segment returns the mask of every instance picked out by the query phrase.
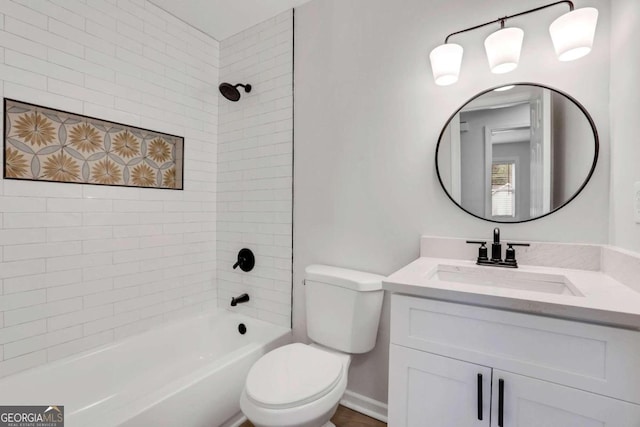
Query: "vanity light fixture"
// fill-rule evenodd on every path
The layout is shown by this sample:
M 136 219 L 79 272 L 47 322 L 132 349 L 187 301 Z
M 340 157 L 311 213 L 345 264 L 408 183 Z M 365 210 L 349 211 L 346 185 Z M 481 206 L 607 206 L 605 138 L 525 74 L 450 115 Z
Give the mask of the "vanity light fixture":
M 462 61 L 463 49 L 461 45 L 449 42 L 450 37 L 497 23 L 501 24 L 501 29 L 488 36 L 485 41 L 485 48 L 491 71 L 498 74 L 506 73 L 515 69 L 518 65 L 524 34 L 522 29 L 514 27 L 505 27 L 505 22 L 509 19 L 536 12 L 557 5 L 565 3 L 569 6 L 569 11 L 558 18 L 552 23 L 549 30 L 556 53 L 560 61 L 571 61 L 587 55 L 591 50 L 598 17 L 597 9 L 590 7 L 575 9 L 572 1 L 566 0 L 561 0 L 542 6 L 451 33 L 445 38 L 445 42 L 431 51 L 430 58 L 434 79 L 437 85 L 444 86 L 450 85 L 458 81 Z

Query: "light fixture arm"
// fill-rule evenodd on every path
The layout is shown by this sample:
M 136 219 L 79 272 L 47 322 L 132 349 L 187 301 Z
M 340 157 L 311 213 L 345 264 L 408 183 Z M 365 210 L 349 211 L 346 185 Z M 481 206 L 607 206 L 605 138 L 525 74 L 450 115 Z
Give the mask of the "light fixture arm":
M 448 44 L 449 38 L 455 35 L 463 33 L 484 27 L 493 24 L 500 23 L 503 29 L 505 22 L 509 19 L 536 12 L 562 3 L 568 4 L 570 12 L 574 10 L 574 5 L 572 1 L 568 0 L 561 0 L 549 4 L 528 10 L 512 15 L 499 18 L 495 20 L 471 27 L 458 31 L 452 33 L 448 35 L 445 39 L 445 44 Z

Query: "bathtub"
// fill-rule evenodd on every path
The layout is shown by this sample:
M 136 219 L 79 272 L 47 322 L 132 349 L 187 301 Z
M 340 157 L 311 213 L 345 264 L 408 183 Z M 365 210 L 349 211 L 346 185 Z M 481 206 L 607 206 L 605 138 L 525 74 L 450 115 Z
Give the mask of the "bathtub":
M 137 427 L 152 426 L 211 427 L 233 425 L 240 417 L 239 400 L 248 370 L 259 357 L 272 349 L 291 342 L 291 330 L 222 310 L 214 313 L 174 322 L 153 330 L 89 351 L 29 370 L 0 380 L 0 405 L 65 405 L 65 427 L 101 427 L 114 426 Z M 240 334 L 238 330 L 241 323 L 246 325 L 246 334 Z

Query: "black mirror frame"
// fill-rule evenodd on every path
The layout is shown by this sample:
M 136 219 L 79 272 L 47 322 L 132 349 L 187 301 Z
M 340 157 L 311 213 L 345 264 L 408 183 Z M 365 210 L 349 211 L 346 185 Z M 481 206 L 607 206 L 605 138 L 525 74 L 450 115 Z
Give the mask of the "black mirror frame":
M 516 224 L 528 222 L 540 219 L 552 214 L 563 208 L 571 202 L 579 195 L 589 182 L 593 175 L 598 161 L 600 145 L 598 132 L 593 119 L 584 106 L 573 97 L 562 91 L 551 87 L 536 83 L 526 82 L 521 82 L 517 83 L 507 83 L 488 89 L 477 94 L 469 99 L 449 117 L 442 129 L 439 136 L 435 154 L 435 164 L 437 176 L 440 184 L 443 190 L 447 196 L 455 205 L 468 214 L 481 220 L 493 223 L 510 224 Z M 438 157 L 441 141 L 446 130 L 452 119 L 469 103 L 479 97 L 496 89 L 509 85 L 522 85 L 533 86 L 551 90 L 564 96 L 576 105 L 586 117 L 593 132 L 595 147 L 593 163 L 589 172 L 583 183 L 573 196 L 572 196 L 560 206 L 542 215 L 527 219 L 518 221 L 502 221 L 486 218 L 475 214 L 467 210 L 460 204 L 454 200 L 450 193 L 446 189 L 442 180 L 438 163 Z

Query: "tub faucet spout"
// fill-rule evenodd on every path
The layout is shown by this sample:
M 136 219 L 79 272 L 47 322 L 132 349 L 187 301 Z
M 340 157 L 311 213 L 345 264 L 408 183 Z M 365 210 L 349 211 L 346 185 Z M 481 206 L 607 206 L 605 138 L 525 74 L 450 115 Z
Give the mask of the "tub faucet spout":
M 237 297 L 232 297 L 231 304 L 229 304 L 233 307 L 237 306 L 237 304 L 241 303 L 245 303 L 249 301 L 250 299 L 249 295 L 245 293 L 243 294 L 242 294 Z

